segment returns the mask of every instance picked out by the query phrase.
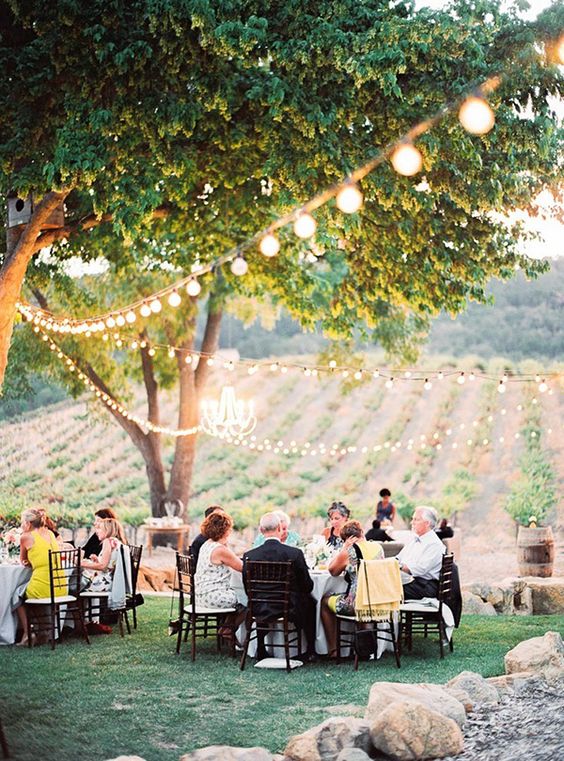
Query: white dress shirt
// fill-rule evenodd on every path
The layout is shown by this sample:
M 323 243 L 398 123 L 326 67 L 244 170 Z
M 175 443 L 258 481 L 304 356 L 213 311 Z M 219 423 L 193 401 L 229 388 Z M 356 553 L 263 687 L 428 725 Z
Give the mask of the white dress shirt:
M 397 556 L 400 566 L 406 565 L 409 570 L 410 574 L 414 577 L 425 579 L 439 579 L 442 562 L 442 557 L 446 550 L 445 546 L 432 529 L 420 536 L 417 536 L 402 549 Z

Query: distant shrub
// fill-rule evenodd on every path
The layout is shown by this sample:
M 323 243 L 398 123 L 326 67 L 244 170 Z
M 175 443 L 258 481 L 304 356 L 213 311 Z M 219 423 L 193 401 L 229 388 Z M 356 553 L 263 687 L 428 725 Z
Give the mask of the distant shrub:
M 395 492 L 393 496 L 393 501 L 396 507 L 397 512 L 403 520 L 409 523 L 415 509 L 416 505 L 415 501 L 411 499 L 401 492 Z

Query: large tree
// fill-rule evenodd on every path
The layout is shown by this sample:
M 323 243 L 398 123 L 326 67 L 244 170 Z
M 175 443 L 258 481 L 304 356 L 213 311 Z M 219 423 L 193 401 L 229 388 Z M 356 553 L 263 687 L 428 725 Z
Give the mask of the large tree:
M 26 296 L 59 312 L 83 317 L 152 291 L 149 276 L 174 278 L 189 272 L 195 262 L 207 264 L 325 186 L 341 178 L 412 126 L 493 73 L 506 68 L 509 74 L 490 99 L 496 113 L 496 128 L 484 137 L 470 136 L 451 115 L 420 138 L 425 181 L 398 177 L 387 162 L 363 180 L 363 213 L 346 218 L 328 203 L 316 213 L 319 226 L 313 248 L 282 231 L 282 251 L 274 261 L 249 253 L 250 274 L 236 279 L 226 266 L 202 278 L 208 318 L 203 349 L 215 350 L 222 311 L 236 294 L 281 303 L 309 329 L 316 323 L 332 337 L 347 337 L 357 325 L 392 345 L 444 307 L 456 314 L 470 298 L 481 300 L 489 277 L 510 277 L 518 264 L 531 275 L 543 268 L 517 253 L 515 233 L 494 213 L 532 207 L 539 190 L 554 189 L 562 178 L 561 133 L 547 97 L 561 95 L 562 77 L 546 60 L 544 42 L 564 27 L 563 10 L 558 3 L 535 23 L 526 23 L 494 1 L 460 0 L 444 11 L 414 10 L 412 2 L 273 0 L 135 0 L 125 3 L 77 0 L 60 3 L 1 1 L 0 174 L 5 195 L 33 196 L 36 202 L 28 224 L 8 229 L 0 274 L 0 382 L 4 376 L 16 308 L 26 276 Z M 178 438 L 170 484 L 165 484 L 159 436 L 117 417 L 144 455 L 151 484 L 154 510 L 162 494 L 187 498 L 196 437 Z M 108 269 L 103 277 L 111 285 L 102 293 L 79 298 L 60 267 L 77 253 L 84 262 L 102 256 Z M 202 364 L 195 372 L 178 353 L 175 359 L 180 391 L 179 428 L 198 419 L 198 398 L 207 372 Z M 158 424 L 158 385 L 171 379 L 171 365 L 141 352 L 141 372 L 149 398 L 149 419 Z M 185 352 L 195 346 L 195 303 L 161 327 Z M 109 384 L 111 366 L 91 344 L 74 338 L 71 348 L 92 377 Z M 65 205 L 65 225 L 45 230 L 45 222 L 62 201 Z M 114 285 L 136 277 L 126 293 Z M 150 341 L 153 322 L 140 328 Z

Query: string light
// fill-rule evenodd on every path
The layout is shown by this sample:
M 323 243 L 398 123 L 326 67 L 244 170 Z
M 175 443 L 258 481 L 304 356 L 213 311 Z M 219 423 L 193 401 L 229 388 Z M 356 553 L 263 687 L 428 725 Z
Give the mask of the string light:
M 140 308 L 140 313 L 142 317 L 148 317 L 152 314 L 151 309 L 148 304 L 145 301 Z
M 149 306 L 152 313 L 157 314 L 162 310 L 162 305 L 159 299 L 155 298 L 150 301 Z
M 234 275 L 238 276 L 242 276 L 246 274 L 248 270 L 248 264 L 244 257 L 240 254 L 231 262 L 231 271 Z
M 197 278 L 191 278 L 186 285 L 186 291 L 189 296 L 194 297 L 198 296 L 201 291 L 201 286 Z
M 461 372 L 457 379 L 457 383 L 461 385 L 463 385 L 465 382 L 465 373 L 463 372 Z
M 170 294 L 168 298 L 168 303 L 171 307 L 175 308 L 179 306 L 180 305 L 182 300 L 181 297 L 176 289 L 174 289 Z
M 125 318 L 127 323 L 132 324 L 136 321 L 136 313 L 131 310 L 130 310 L 126 313 Z
M 545 393 L 547 391 L 548 387 L 544 379 L 541 382 L 538 387 L 538 391 L 541 393 Z
M 497 389 L 500 394 L 504 394 L 506 391 L 506 387 L 504 382 L 502 381 L 504 380 L 500 380 L 499 384 Z
M 273 234 L 269 233 L 262 238 L 259 245 L 259 249 L 261 253 L 265 256 L 269 258 L 276 256 L 280 249 L 280 243 L 277 237 Z
M 400 145 L 392 152 L 391 161 L 394 168 L 398 173 L 404 176 L 412 176 L 418 173 L 422 168 L 423 161 L 421 153 L 415 146 L 410 143 L 405 143 Z
M 429 390 L 432 388 L 432 384 L 426 377 L 424 384 L 424 388 L 425 390 Z
M 317 223 L 313 217 L 308 213 L 300 213 L 294 223 L 294 232 L 300 239 L 306 239 L 313 236 L 317 228 Z
M 336 196 L 336 204 L 340 211 L 347 214 L 352 214 L 357 212 L 362 207 L 363 201 L 363 194 L 355 183 L 350 182 L 341 187 Z
M 481 97 L 470 96 L 463 103 L 459 111 L 459 120 L 463 127 L 470 133 L 480 135 L 485 134 L 493 128 L 495 121 L 495 116 L 493 111 L 487 102 Z

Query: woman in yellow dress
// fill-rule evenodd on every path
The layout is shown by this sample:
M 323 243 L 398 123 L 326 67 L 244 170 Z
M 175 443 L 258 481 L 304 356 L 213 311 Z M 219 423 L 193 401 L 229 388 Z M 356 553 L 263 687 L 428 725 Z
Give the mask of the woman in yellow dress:
M 24 633 L 19 645 L 27 645 L 27 617 L 24 605 L 24 599 L 50 598 L 49 559 L 49 550 L 59 551 L 61 548 L 54 534 L 45 526 L 45 511 L 38 509 L 29 509 L 22 512 L 21 523 L 23 531 L 20 542 L 20 563 L 32 567 L 32 576 L 25 589 L 24 598 L 16 609 L 19 621 Z M 55 590 L 56 597 L 66 595 L 67 591 L 63 586 Z
M 340 536 L 343 542 L 342 548 L 332 559 L 328 567 L 331 576 L 340 576 L 344 571 L 348 584 L 346 593 L 323 596 L 321 607 L 321 616 L 328 644 L 329 657 L 336 657 L 336 614 L 347 615 L 354 615 L 354 610 L 358 576 L 359 559 L 372 560 L 384 558 L 383 549 L 379 543 L 366 540 L 361 524 L 355 520 L 349 520 L 341 529 Z

